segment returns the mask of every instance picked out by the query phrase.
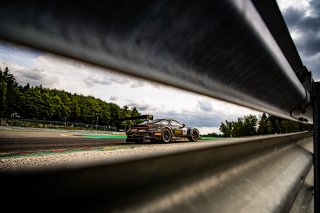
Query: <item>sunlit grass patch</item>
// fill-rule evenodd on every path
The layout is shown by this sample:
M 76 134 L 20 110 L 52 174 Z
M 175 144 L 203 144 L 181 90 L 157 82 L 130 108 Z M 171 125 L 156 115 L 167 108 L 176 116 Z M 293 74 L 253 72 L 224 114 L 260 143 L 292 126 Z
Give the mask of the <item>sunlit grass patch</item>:
M 200 141 L 201 140 L 222 140 L 225 138 L 217 137 L 201 137 Z

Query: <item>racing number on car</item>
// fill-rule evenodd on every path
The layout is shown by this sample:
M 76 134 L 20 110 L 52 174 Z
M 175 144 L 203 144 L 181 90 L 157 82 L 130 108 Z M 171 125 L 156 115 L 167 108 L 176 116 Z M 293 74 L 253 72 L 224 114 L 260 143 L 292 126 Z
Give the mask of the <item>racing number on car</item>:
M 175 130 L 175 135 L 182 135 L 183 133 L 183 131 L 181 130 Z
M 183 135 L 187 135 L 187 128 L 183 128 Z

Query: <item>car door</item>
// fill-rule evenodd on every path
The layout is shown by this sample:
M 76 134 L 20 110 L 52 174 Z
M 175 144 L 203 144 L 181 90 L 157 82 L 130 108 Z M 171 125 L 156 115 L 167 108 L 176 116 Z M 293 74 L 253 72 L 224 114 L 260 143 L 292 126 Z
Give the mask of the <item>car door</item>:
M 176 136 L 182 136 L 183 134 L 183 125 L 180 123 L 174 120 L 172 120 L 170 121 L 171 127 L 173 131 Z

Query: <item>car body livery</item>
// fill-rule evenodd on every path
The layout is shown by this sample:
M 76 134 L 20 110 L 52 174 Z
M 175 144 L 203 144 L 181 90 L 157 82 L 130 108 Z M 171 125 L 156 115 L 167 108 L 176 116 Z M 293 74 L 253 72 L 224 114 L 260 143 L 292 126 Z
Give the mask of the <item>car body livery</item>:
M 126 131 L 127 138 L 126 141 L 129 142 L 142 143 L 145 141 L 155 142 L 159 141 L 166 143 L 173 141 L 183 140 L 187 139 L 191 141 L 195 141 L 199 140 L 200 136 L 198 129 L 191 127 L 187 127 L 179 122 L 173 119 L 159 119 L 153 120 L 153 115 L 145 115 L 141 116 L 126 118 L 122 119 L 122 121 L 127 120 L 132 120 L 145 119 L 145 121 L 139 124 L 133 126 Z

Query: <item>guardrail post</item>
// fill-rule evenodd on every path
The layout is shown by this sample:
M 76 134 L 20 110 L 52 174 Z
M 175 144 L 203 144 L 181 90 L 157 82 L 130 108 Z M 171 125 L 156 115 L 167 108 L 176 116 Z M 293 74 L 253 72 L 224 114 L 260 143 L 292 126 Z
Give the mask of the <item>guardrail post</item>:
M 320 169 L 319 164 L 320 152 L 319 148 L 320 138 L 320 127 L 319 123 L 320 119 L 320 82 L 314 82 L 313 85 L 313 121 L 314 125 L 313 129 L 314 139 L 314 212 L 316 213 L 320 213 Z

